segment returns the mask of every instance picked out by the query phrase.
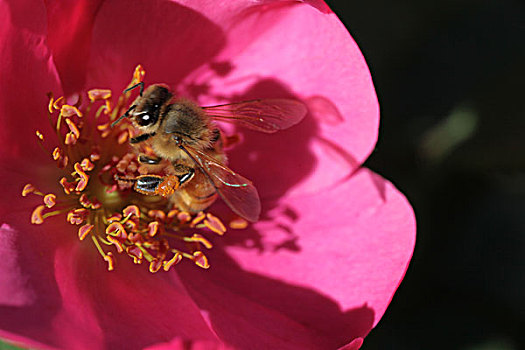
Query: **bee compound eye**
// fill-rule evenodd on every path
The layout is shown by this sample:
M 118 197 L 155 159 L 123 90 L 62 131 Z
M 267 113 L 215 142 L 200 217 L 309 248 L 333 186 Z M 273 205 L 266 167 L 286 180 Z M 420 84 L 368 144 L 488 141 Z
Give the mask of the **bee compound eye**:
M 143 126 L 147 126 L 147 125 L 151 124 L 152 119 L 150 115 L 148 114 L 143 114 L 138 116 L 138 121 L 139 125 Z

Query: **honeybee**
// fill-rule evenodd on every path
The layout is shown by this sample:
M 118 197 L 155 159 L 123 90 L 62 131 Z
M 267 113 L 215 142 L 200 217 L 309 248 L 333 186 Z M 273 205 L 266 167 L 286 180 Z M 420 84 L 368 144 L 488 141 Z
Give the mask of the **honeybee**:
M 144 83 L 141 82 L 125 90 L 125 93 L 140 86 L 140 93 L 125 113 L 112 124 L 112 127 L 125 117 L 130 118 L 133 125 L 141 134 L 130 139 L 131 144 L 138 145 L 146 141 L 153 150 L 155 158 L 142 153 L 137 157 L 140 164 L 159 164 L 163 159 L 171 163 L 170 173 L 165 176 L 147 174 L 131 178 L 118 178 L 118 180 L 134 182 L 134 190 L 142 194 L 167 196 L 175 206 L 182 210 L 197 212 L 205 209 L 213 203 L 218 195 L 238 215 L 252 222 L 257 221 L 261 210 L 261 206 L 258 193 L 252 182 L 226 166 L 227 157 L 223 149 L 221 131 L 213 121 L 231 122 L 244 127 L 262 132 L 271 133 L 293 126 L 303 119 L 307 112 L 306 106 L 301 102 L 291 99 L 261 99 L 207 107 L 201 107 L 188 100 L 176 98 L 165 84 L 153 84 L 144 89 Z

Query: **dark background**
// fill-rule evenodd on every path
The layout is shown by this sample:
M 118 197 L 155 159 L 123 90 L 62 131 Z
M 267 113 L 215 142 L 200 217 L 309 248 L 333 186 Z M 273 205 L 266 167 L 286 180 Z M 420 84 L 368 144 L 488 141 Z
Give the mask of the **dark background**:
M 362 349 L 427 349 L 508 350 L 525 348 L 525 112 L 525 7 L 523 2 L 507 0 L 444 0 L 440 1 L 406 0 L 333 1 L 326 1 L 348 28 L 366 58 L 373 77 L 381 108 L 381 126 L 377 147 L 365 165 L 392 181 L 407 197 L 413 205 L 418 223 L 418 237 L 413 259 L 403 282 L 378 326 L 369 334 Z

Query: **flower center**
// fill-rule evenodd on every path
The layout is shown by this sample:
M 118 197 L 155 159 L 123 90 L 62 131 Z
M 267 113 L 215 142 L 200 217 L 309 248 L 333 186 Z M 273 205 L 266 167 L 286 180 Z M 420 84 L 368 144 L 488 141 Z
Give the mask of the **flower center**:
M 212 232 L 222 236 L 226 230 L 222 222 L 210 213 L 201 212 L 193 214 L 174 208 L 167 199 L 157 196 L 145 196 L 133 190 L 133 184 L 115 180 L 118 178 L 129 178 L 145 174 L 148 170 L 139 163 L 128 142 L 134 131 L 128 123 L 122 123 L 114 129 L 110 124 L 126 111 L 130 92 L 123 93 L 113 108 L 111 101 L 112 91 L 103 89 L 95 89 L 87 92 L 89 102 L 83 107 L 80 101 L 75 104 L 67 104 L 62 96 L 55 101 L 51 95 L 48 108 L 50 120 L 57 134 L 58 144 L 50 153 L 58 168 L 62 169 L 63 175 L 58 181 L 62 189 L 56 193 L 46 193 L 27 183 L 22 192 L 23 197 L 32 194 L 41 196 L 43 202 L 34 209 L 30 219 L 33 224 L 42 224 L 46 218 L 62 215 L 69 224 L 76 226 L 80 241 L 91 241 L 108 265 L 108 270 L 114 270 L 115 253 L 128 256 L 137 264 L 148 262 L 150 272 L 158 272 L 161 268 L 166 271 L 185 258 L 202 268 L 209 268 L 209 262 L 202 249 L 211 249 L 212 245 L 205 235 Z M 129 87 L 141 82 L 145 73 L 140 64 L 135 70 Z M 44 150 L 45 139 L 41 131 L 35 132 Z M 239 228 L 236 223 L 230 227 Z

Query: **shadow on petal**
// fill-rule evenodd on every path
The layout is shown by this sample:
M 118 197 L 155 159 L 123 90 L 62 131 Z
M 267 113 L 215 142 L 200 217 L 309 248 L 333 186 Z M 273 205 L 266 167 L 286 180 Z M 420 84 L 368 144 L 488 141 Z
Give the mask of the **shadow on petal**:
M 365 336 L 371 330 L 374 319 L 374 311 L 366 305 L 343 311 L 335 301 L 311 288 L 294 285 L 258 274 L 244 271 L 220 249 L 213 249 L 210 253 L 211 259 L 217 263 L 212 265 L 210 271 L 200 271 L 189 265 L 182 265 L 176 269 L 191 296 L 203 311 L 217 335 L 228 344 L 236 348 L 265 349 L 333 349 L 343 346 L 356 338 Z
M 201 13 L 172 1 L 159 0 L 144 2 L 113 1 L 104 3 L 100 9 L 94 25 L 91 64 L 89 71 L 88 84 L 106 87 L 118 91 L 123 89 L 129 80 L 130 73 L 138 63 L 142 64 L 146 70 L 145 82 L 165 83 L 175 88 L 187 74 L 212 60 L 225 44 L 226 38 L 221 28 L 209 20 Z

